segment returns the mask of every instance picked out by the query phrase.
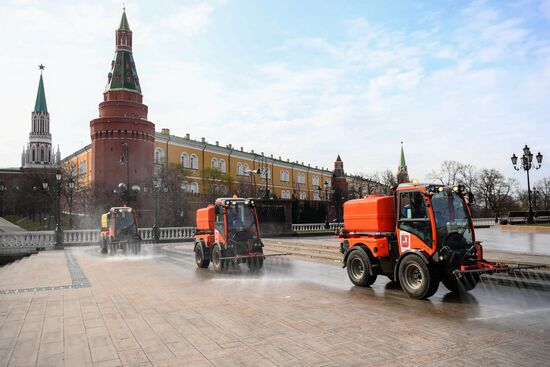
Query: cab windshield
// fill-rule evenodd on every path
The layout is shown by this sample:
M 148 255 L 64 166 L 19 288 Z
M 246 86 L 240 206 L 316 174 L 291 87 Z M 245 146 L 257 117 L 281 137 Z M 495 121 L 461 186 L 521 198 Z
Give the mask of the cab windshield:
M 472 231 L 470 227 L 468 216 L 464 201 L 457 193 L 444 191 L 436 193 L 431 197 L 431 201 L 434 214 L 437 231 L 437 239 L 440 246 L 446 245 L 452 248 L 471 246 L 472 242 Z
M 116 235 L 125 234 L 130 234 L 135 233 L 135 226 L 134 217 L 132 213 L 128 211 L 119 211 L 116 215 Z
M 257 229 L 255 217 L 253 208 L 243 203 L 237 203 L 236 205 L 232 205 L 227 208 L 227 217 L 228 233 L 229 235 L 234 234 L 238 232 L 245 232 L 249 234 L 249 238 L 256 239 L 257 237 Z

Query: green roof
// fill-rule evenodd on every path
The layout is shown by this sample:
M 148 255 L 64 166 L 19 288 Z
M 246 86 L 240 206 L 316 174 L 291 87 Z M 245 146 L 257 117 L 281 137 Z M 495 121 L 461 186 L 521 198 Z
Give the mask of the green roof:
M 34 112 L 43 112 L 48 113 L 46 100 L 42 74 L 41 73 L 40 77 L 37 95 L 34 110 Z
M 401 150 L 400 165 L 401 167 L 405 167 L 406 165 L 404 152 L 403 147 L 403 143 L 401 143 Z
M 121 30 L 125 30 L 130 31 L 130 29 L 126 15 L 125 11 L 124 9 L 123 14 L 120 23 L 119 28 L 117 29 Z
M 120 50 L 115 52 L 115 58 L 112 62 L 112 66 L 108 78 L 108 82 L 106 90 L 110 90 L 123 89 L 137 92 L 141 94 L 140 84 L 132 54 L 130 51 Z

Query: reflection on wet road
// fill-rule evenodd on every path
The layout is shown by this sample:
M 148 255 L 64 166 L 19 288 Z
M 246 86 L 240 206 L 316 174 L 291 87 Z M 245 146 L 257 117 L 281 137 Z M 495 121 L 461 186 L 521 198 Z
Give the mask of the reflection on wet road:
M 191 243 L 173 245 L 162 245 L 145 250 L 156 253 L 150 260 L 169 262 L 174 264 L 187 275 L 202 281 L 220 283 L 232 287 L 262 288 L 287 283 L 301 284 L 307 286 L 325 288 L 326 297 L 338 297 L 339 292 L 349 292 L 357 302 L 368 302 L 369 298 L 384 298 L 388 305 L 412 313 L 433 312 L 446 319 L 457 319 L 474 322 L 482 322 L 507 329 L 530 331 L 550 336 L 550 292 L 498 285 L 484 280 L 473 291 L 462 295 L 449 292 L 442 284 L 436 294 L 428 300 L 414 300 L 407 297 L 396 283 L 391 282 L 385 277 L 380 276 L 371 288 L 354 287 L 349 281 L 346 271 L 337 264 L 332 264 L 298 260 L 291 257 L 276 257 L 267 259 L 261 273 L 251 274 L 245 265 L 231 269 L 227 274 L 216 274 L 211 267 L 207 269 L 198 269 L 195 264 Z
M 477 240 L 482 241 L 484 248 L 493 250 L 517 252 L 520 253 L 544 255 L 550 255 L 550 233 L 536 233 L 514 232 L 508 232 L 502 231 L 497 227 L 493 227 L 491 228 L 477 228 L 475 231 Z

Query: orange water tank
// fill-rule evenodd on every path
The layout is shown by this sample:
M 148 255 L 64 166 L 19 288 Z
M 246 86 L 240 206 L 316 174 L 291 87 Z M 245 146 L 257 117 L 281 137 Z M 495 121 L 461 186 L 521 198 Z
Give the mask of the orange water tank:
M 214 230 L 215 212 L 215 205 L 209 205 L 208 207 L 197 210 L 196 217 L 196 226 L 197 230 Z
M 369 195 L 364 198 L 351 200 L 344 203 L 344 229 L 349 232 L 395 232 L 395 224 L 393 196 L 381 195 Z

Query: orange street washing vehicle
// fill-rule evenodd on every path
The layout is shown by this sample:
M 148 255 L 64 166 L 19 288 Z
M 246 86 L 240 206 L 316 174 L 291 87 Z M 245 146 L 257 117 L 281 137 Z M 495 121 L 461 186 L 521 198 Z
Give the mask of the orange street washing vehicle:
M 136 216 L 132 208 L 128 207 L 113 207 L 106 213 L 101 215 L 100 247 L 103 254 L 115 254 L 119 248 L 125 253 L 129 251 L 137 255 L 141 250 L 141 238 L 138 232 L 138 225 Z
M 344 205 L 344 226 L 340 235 L 344 266 L 352 283 L 358 286 L 368 286 L 374 283 L 379 274 L 399 282 L 402 288 L 410 297 L 420 299 L 430 297 L 437 291 L 440 281 L 451 291 L 468 291 L 474 288 L 480 280 L 480 274 L 509 270 L 506 265 L 491 263 L 483 259 L 483 251 L 480 242 L 476 240 L 469 205 L 474 199 L 472 193 L 466 193 L 463 186 L 447 187 L 441 185 L 423 184 L 400 184 L 392 196 L 384 195 L 369 195 L 364 198 L 347 201 Z
M 194 250 L 196 263 L 199 268 L 207 268 L 212 261 L 215 272 L 222 272 L 228 269 L 230 265 L 237 265 L 241 263 L 246 263 L 250 271 L 256 271 L 262 268 L 265 256 L 277 256 L 285 254 L 267 255 L 263 254 L 263 245 L 260 235 L 260 228 L 254 199 L 234 198 L 218 198 L 213 205 L 197 210 L 196 221 L 196 229 Z

